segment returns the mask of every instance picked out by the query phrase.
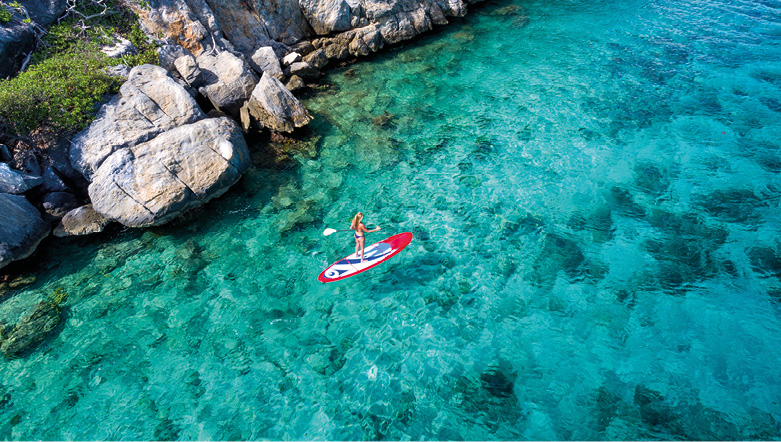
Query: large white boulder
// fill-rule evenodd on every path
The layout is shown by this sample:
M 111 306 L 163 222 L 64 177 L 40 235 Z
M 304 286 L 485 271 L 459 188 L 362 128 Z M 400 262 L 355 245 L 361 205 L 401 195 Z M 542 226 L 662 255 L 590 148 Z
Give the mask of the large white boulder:
M 128 79 L 120 88 L 120 92 L 101 108 L 96 118 L 88 128 L 77 134 L 71 144 L 70 157 L 72 165 L 89 180 L 105 160 L 115 151 L 145 142 L 168 130 L 200 120 L 206 117 L 192 97 L 170 76 L 166 70 L 158 66 L 144 65 L 133 68 Z
M 98 169 L 89 188 L 89 194 L 94 210 L 109 220 L 117 221 L 127 226 L 138 227 L 163 224 L 187 209 L 200 205 L 223 193 L 240 178 L 250 165 L 249 151 L 240 129 L 231 119 L 224 118 L 206 119 L 170 130 L 147 142 L 115 151 Z

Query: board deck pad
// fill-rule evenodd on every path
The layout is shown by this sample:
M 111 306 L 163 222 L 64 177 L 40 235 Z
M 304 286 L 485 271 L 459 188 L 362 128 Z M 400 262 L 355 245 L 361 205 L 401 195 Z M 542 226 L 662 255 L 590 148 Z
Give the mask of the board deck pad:
M 336 262 L 327 268 L 318 276 L 318 280 L 323 283 L 331 282 L 343 279 L 358 274 L 375 266 L 397 254 L 411 242 L 413 235 L 411 232 L 404 232 L 390 237 L 364 248 L 364 262 L 361 263 L 360 254 L 354 253 Z

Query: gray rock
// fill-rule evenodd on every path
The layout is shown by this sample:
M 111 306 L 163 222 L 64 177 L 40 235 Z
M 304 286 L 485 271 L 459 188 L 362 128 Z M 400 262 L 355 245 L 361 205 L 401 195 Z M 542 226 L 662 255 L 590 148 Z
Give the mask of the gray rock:
M 21 194 L 43 183 L 43 178 L 39 176 L 29 174 L 13 169 L 6 163 L 0 163 L 0 193 Z
M 3 144 L 0 144 L 0 162 L 8 162 L 13 161 L 13 156 L 7 146 Z
M 320 73 L 315 67 L 308 63 L 303 61 L 301 62 L 297 62 L 290 65 L 289 70 L 290 75 L 298 76 L 304 79 L 312 80 L 319 79 Z
M 70 190 L 68 187 L 57 173 L 53 166 L 48 166 L 44 169 L 43 178 L 42 176 L 43 181 L 42 185 L 41 190 L 45 192 L 61 192 Z
M 283 74 L 279 61 L 272 47 L 266 46 L 258 49 L 251 57 L 250 65 L 260 74 L 265 73 L 280 78 Z
M 175 63 L 180 58 L 186 56 L 193 56 L 193 54 L 188 50 L 177 44 L 166 43 L 160 46 L 157 51 L 158 53 L 158 61 L 160 66 L 170 72 L 178 72 Z
M 294 52 L 293 52 L 288 54 L 283 57 L 282 63 L 283 65 L 288 66 L 296 62 L 300 62 L 302 58 L 300 53 Z
M 178 57 L 174 63 L 174 65 L 184 81 L 193 88 L 199 88 L 203 83 L 203 77 L 194 57 L 188 54 Z
M 45 195 L 43 199 L 43 206 L 45 213 L 56 219 L 61 218 L 70 211 L 80 206 L 80 203 L 76 197 L 71 193 L 67 192 L 53 192 Z
M 249 152 L 241 131 L 235 123 L 226 117 L 203 120 L 167 131 L 150 141 L 116 151 L 100 166 L 89 187 L 89 194 L 94 210 L 110 220 L 117 221 L 127 226 L 138 227 L 163 224 L 187 209 L 198 206 L 223 193 L 237 181 L 250 164 Z
M 264 127 L 281 132 L 292 132 L 295 128 L 305 126 L 312 118 L 305 108 L 279 80 L 265 73 L 259 82 L 246 106 L 246 111 Z
M 373 52 L 376 52 L 382 48 L 384 44 L 384 42 L 378 28 L 374 25 L 371 25 L 355 30 L 353 37 L 348 46 L 349 53 L 355 56 L 365 56 Z
M 17 0 L 26 10 L 31 19 L 37 24 L 43 27 L 47 27 L 60 17 L 65 12 L 67 5 L 67 0 Z
M 69 153 L 71 144 L 70 140 L 63 138 L 56 144 L 47 148 L 45 152 L 48 162 L 62 178 L 68 179 L 69 185 L 80 186 L 86 189 L 87 183 L 83 175 L 72 166 Z M 45 170 L 44 177 L 45 179 Z
M 25 172 L 40 176 L 42 173 L 42 169 L 39 161 L 32 149 L 26 148 L 17 148 L 14 153 L 14 163 L 16 168 Z
M 197 58 L 197 62 L 203 74 L 205 85 L 198 90 L 210 100 L 214 107 L 223 111 L 237 119 L 241 107 L 249 98 L 258 81 L 257 75 L 239 58 L 227 51 L 223 51 L 215 55 L 203 54 Z
M 121 64 L 120 65 L 112 66 L 106 68 L 105 70 L 108 75 L 112 77 L 127 78 L 129 75 L 131 69 L 128 65 Z
M 153 0 L 148 2 L 127 2 L 126 5 L 134 10 L 138 15 L 139 20 L 149 35 L 155 36 L 160 40 L 165 41 L 167 45 L 178 45 L 195 55 L 200 54 L 202 50 L 207 50 L 212 44 L 213 35 L 217 44 L 221 45 L 221 31 L 210 9 L 204 0 Z M 170 49 L 165 49 L 161 55 L 161 66 L 172 71 L 172 64 L 181 53 L 169 58 L 166 52 Z
M 308 63 L 317 69 L 321 69 L 325 67 L 329 61 L 326 55 L 324 50 L 322 48 L 316 50 L 309 54 L 303 57 L 303 61 Z
M 319 35 L 327 35 L 336 31 L 345 31 L 351 29 L 351 8 L 345 0 L 298 0 L 304 15 L 315 32 Z
M 298 91 L 307 87 L 306 84 L 302 78 L 294 75 L 288 81 L 285 85 L 286 88 L 292 92 Z
M 296 52 L 302 55 L 302 57 L 307 55 L 316 50 L 313 44 L 308 40 L 304 40 L 290 46 L 290 50 L 285 52 Z
M 270 39 L 286 44 L 293 44 L 303 39 L 311 36 L 313 32 L 311 27 L 302 13 L 298 0 L 278 0 L 271 2 L 263 0 L 246 0 L 252 5 L 252 9 L 258 14 L 259 20 Z M 249 15 L 241 8 L 240 3 L 233 7 L 239 11 L 239 14 L 246 16 Z
M 49 225 L 43 220 L 39 211 L 22 196 L 0 193 L 0 269 L 12 261 L 25 258 L 31 254 L 37 246 L 49 233 Z
M 15 12 L 10 22 L 0 24 L 0 74 L 0 78 L 10 77 L 16 74 L 27 54 L 34 49 L 35 35 L 33 24 L 23 23 L 24 16 Z M 34 23 L 42 28 L 46 28 L 58 17 L 63 13 L 67 4 L 67 0 L 19 0 L 20 4 L 27 10 L 28 14 Z M 8 6 L 9 2 L 5 2 L 6 9 L 10 10 Z
M 74 236 L 78 236 L 101 232 L 111 222 L 94 210 L 92 204 L 88 204 L 74 209 L 65 214 L 60 222 L 53 232 L 54 236 L 61 237 Z
M 128 40 L 121 37 L 117 37 L 114 45 L 101 47 L 101 51 L 109 57 L 112 58 L 120 58 L 120 57 L 133 55 L 137 53 L 137 48 Z
M 96 118 L 89 127 L 75 136 L 70 146 L 70 159 L 73 166 L 89 180 L 105 159 L 115 151 L 145 142 L 170 129 L 197 121 L 206 117 L 193 99 L 161 66 L 144 65 L 133 68 L 127 81 L 122 85 L 119 94 L 101 108 Z
M 320 47 L 324 52 L 325 56 L 330 60 L 341 60 L 347 58 L 350 54 L 348 47 L 350 40 L 349 32 L 333 38 L 323 38 L 317 43 L 322 47 Z
M 17 356 L 39 344 L 58 326 L 61 320 L 62 310 L 57 304 L 47 301 L 41 301 L 36 306 L 34 310 L 20 321 L 3 340 L 0 346 L 0 350 L 7 358 Z

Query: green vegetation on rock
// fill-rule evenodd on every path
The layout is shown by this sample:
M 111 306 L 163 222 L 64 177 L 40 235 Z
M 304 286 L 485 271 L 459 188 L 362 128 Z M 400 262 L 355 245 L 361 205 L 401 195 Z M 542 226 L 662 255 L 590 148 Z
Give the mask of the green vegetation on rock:
M 0 3 L 0 23 L 6 23 L 12 20 L 12 16 L 11 12 L 6 9 L 4 5 Z
M 76 0 L 76 9 L 65 16 L 60 22 L 51 27 L 43 37 L 27 68 L 14 78 L 0 81 L 0 130 L 5 136 L 24 137 L 37 128 L 42 127 L 59 132 L 81 129 L 93 119 L 98 106 L 106 94 L 116 93 L 123 79 L 109 76 L 106 69 L 123 63 L 130 67 L 148 63 L 157 64 L 156 45 L 148 40 L 138 26 L 136 15 L 118 0 L 106 0 L 105 7 L 87 0 Z M 135 54 L 112 58 L 102 52 L 101 47 L 114 45 L 120 37 L 129 40 L 137 50 Z

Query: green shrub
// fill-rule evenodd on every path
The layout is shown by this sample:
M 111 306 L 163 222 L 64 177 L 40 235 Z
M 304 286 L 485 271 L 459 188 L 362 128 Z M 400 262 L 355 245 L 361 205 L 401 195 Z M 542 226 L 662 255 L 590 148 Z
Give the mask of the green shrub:
M 85 26 L 80 17 L 74 14 L 51 27 L 42 39 L 42 43 L 32 56 L 26 71 L 11 79 L 0 81 L 0 128 L 17 136 L 26 136 L 29 132 L 42 125 L 55 130 L 77 130 L 89 123 L 96 113 L 96 106 L 106 93 L 116 93 L 122 80 L 109 77 L 105 72 L 107 67 L 123 63 L 131 67 L 143 64 L 158 64 L 156 45 L 148 40 L 137 24 L 137 17 L 117 0 L 106 0 L 114 12 L 96 16 Z M 138 54 L 118 59 L 109 58 L 100 51 L 100 47 L 112 44 L 117 35 L 127 38 L 137 47 Z M 86 16 L 99 14 L 103 9 L 89 1 L 77 0 L 77 9 Z
M 5 8 L 5 5 L 1 4 L 0 5 L 0 23 L 6 23 L 12 20 L 12 13 Z
M 56 130 L 75 130 L 88 124 L 95 115 L 95 107 L 105 94 L 115 92 L 121 83 L 118 79 L 108 76 L 103 70 L 105 63 L 104 56 L 87 51 L 79 53 L 73 52 L 53 56 L 34 66 L 12 79 L 0 81 L 0 121 L 17 134 L 25 135 L 40 125 L 45 124 Z

